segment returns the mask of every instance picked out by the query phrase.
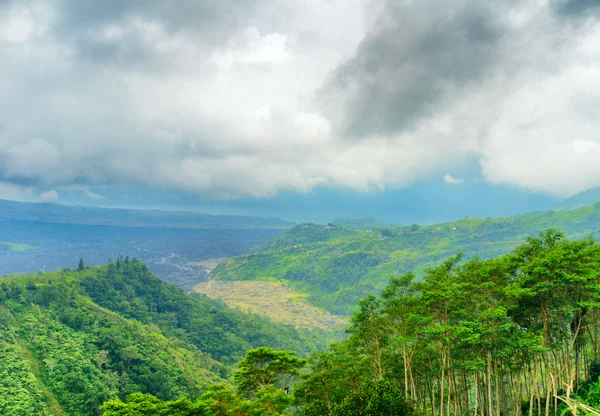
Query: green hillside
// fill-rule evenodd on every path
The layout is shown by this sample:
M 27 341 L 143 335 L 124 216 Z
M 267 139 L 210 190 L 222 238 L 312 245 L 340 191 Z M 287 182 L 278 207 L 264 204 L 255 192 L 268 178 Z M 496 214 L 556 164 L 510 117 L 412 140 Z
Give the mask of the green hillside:
M 590 205 L 600 200 L 600 187 L 597 187 L 581 192 L 570 197 L 566 199 L 561 202 L 558 208 L 561 209 L 573 209 L 582 207 Z
M 95 415 L 100 413 L 100 405 L 108 400 L 126 397 L 133 392 L 149 393 L 163 400 L 172 400 L 182 396 L 198 397 L 207 385 L 228 380 L 234 363 L 241 359 L 247 350 L 264 345 L 295 350 L 303 354 L 314 347 L 306 335 L 259 317 L 243 314 L 202 296 L 186 294 L 175 286 L 164 283 L 148 272 L 145 266 L 136 260 L 121 259 L 106 266 L 85 268 L 80 271 L 63 270 L 56 272 L 0 279 L 0 415 Z
M 419 280 L 412 272 L 392 279 L 379 297 L 371 295 L 361 301 L 346 330 L 347 338 L 309 356 L 307 360 L 297 357 L 294 352 L 259 348 L 248 351 L 231 378 L 233 388 L 222 385 L 208 386 L 200 398 L 165 401 L 147 394 L 132 394 L 125 400 L 112 400 L 103 404 L 104 416 L 344 416 L 563 415 L 599 415 L 600 405 L 600 246 L 593 239 L 569 240 L 555 230 L 551 229 L 531 238 L 508 254 L 487 260 L 473 259 L 465 262 L 459 254 L 426 271 Z
M 590 206 L 567 211 L 554 211 L 521 215 L 506 218 L 466 219 L 451 222 L 420 227 L 416 226 L 381 229 L 362 229 L 331 225 L 301 224 L 274 238 L 268 246 L 261 250 L 248 255 L 232 258 L 221 264 L 214 270 L 213 277 L 217 280 L 285 280 L 296 291 L 307 293 L 312 303 L 336 313 L 349 314 L 359 299 L 377 292 L 386 285 L 390 277 L 414 270 L 418 274 L 422 274 L 426 268 L 435 265 L 458 252 L 462 252 L 466 258 L 476 257 L 489 258 L 506 253 L 525 241 L 526 237 L 549 228 L 556 228 L 572 238 L 600 235 L 600 202 Z

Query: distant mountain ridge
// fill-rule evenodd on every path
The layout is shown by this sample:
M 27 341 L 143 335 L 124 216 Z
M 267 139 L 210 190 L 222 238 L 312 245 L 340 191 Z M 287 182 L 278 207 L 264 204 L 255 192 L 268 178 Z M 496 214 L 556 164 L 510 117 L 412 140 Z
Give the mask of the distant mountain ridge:
M 357 219 L 337 218 L 333 221 L 333 225 L 343 226 L 348 228 L 367 229 L 377 229 L 392 228 L 398 225 L 387 224 L 379 221 L 372 217 L 368 217 L 361 219 Z
M 138 210 L 132 209 L 120 209 L 78 206 L 70 206 L 51 203 L 32 203 L 0 200 L 0 219 L 23 220 L 75 224 L 97 225 L 161 227 L 184 228 L 246 229 L 284 229 L 292 227 L 296 223 L 273 217 L 240 216 L 230 215 L 214 215 L 183 211 Z
M 571 209 L 578 208 L 594 204 L 600 200 L 600 187 L 596 187 L 577 194 L 573 196 L 562 201 L 558 208 L 559 209 Z
M 532 213 L 503 218 L 491 218 L 479 219 L 465 218 L 457 221 L 423 226 L 414 225 L 382 229 L 369 229 L 351 228 L 334 225 L 301 224 L 278 235 L 265 248 L 244 256 L 234 257 L 220 264 L 212 273 L 215 280 L 263 280 L 286 281 L 292 289 L 308 294 L 311 303 L 337 313 L 349 314 L 358 300 L 370 294 L 376 294 L 386 285 L 390 277 L 413 271 L 418 274 L 461 251 L 466 258 L 476 257 L 489 258 L 507 253 L 530 237 L 550 228 L 556 228 L 571 238 L 600 237 L 600 202 L 593 205 L 572 210 L 560 210 Z

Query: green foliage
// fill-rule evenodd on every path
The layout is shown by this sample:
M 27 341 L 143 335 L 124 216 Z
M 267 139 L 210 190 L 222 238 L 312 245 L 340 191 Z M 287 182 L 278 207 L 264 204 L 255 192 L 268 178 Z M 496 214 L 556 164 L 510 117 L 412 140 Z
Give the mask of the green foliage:
M 201 402 L 195 403 L 184 397 L 174 401 L 162 401 L 149 394 L 135 393 L 127 397 L 126 403 L 119 400 L 108 401 L 102 405 L 103 416 L 208 416 L 211 414 L 205 404 Z
M 98 415 L 103 402 L 115 403 L 118 411 L 118 400 L 138 392 L 151 394 L 161 401 L 172 402 L 166 409 L 176 405 L 186 406 L 176 398 L 185 396 L 197 399 L 210 384 L 226 381 L 235 358 L 242 358 L 246 350 L 265 344 L 289 346 L 302 353 L 310 347 L 296 330 L 277 325 L 265 319 L 242 314 L 202 296 L 189 295 L 151 275 L 143 264 L 135 260 L 119 259 L 103 267 L 84 267 L 79 271 L 62 271 L 0 280 L 0 375 L 6 375 L 0 379 L 0 414 L 45 414 Z
M 385 380 L 377 380 L 377 381 L 366 383 L 360 386 L 357 392 L 353 392 L 346 397 L 343 402 L 335 406 L 329 414 L 332 416 L 415 416 L 419 414 L 409 402 L 405 398 L 400 388 Z
M 558 414 L 568 408 L 553 396 L 565 395 L 565 389 L 582 404 L 598 406 L 599 384 L 584 382 L 587 376 L 586 362 L 597 361 L 600 354 L 600 245 L 591 240 L 568 241 L 561 233 L 551 229 L 536 238 L 527 238 L 525 243 L 507 255 L 489 260 L 472 259 L 465 262 L 460 254 L 428 269 L 420 280 L 410 273 L 392 280 L 379 298 L 371 295 L 361 301 L 348 329 L 349 338 L 332 347 L 330 352 L 315 354 L 309 358 L 309 371 L 295 390 L 296 404 L 302 408 L 305 415 L 329 414 L 358 415 L 390 414 L 406 405 L 406 414 L 414 414 L 414 408 L 423 413 L 445 416 L 463 414 Z M 589 370 L 591 380 L 598 379 L 597 365 Z
M 410 272 L 390 279 L 379 297 L 368 295 L 358 302 L 345 339 L 325 351 L 315 352 L 305 361 L 293 351 L 259 347 L 265 341 L 307 347 L 300 333 L 229 309 L 205 297 L 188 295 L 156 279 L 136 260 L 120 259 L 105 266 L 0 280 L 0 414 L 147 415 L 258 416 L 307 415 L 351 416 L 360 415 L 565 414 L 576 406 L 598 406 L 600 399 L 599 365 L 600 351 L 600 245 L 591 239 L 569 240 L 552 228 L 500 257 L 485 260 L 456 254 L 424 270 L 422 277 Z M 345 236 L 347 229 L 332 227 L 313 230 L 320 244 L 327 244 L 327 232 Z M 230 364 L 236 356 L 242 358 L 228 383 Z M 574 399 L 567 406 L 553 396 L 567 397 Z M 361 252 L 347 252 L 347 256 L 363 258 Z M 396 238 L 379 235 L 380 242 Z
M 275 386 L 283 388 L 289 388 L 290 383 L 294 377 L 299 377 L 299 371 L 305 364 L 305 360 L 298 358 L 294 351 L 280 351 L 265 347 L 260 347 L 247 352 L 245 358 L 238 363 L 238 370 L 234 373 L 233 378 L 239 391 L 250 396 L 254 396 L 258 390 L 264 389 L 270 386 Z
M 358 301 L 368 295 L 377 293 L 385 287 L 390 276 L 399 276 L 411 271 L 422 277 L 427 268 L 439 265 L 443 260 L 462 251 L 466 260 L 477 257 L 490 258 L 505 254 L 524 242 L 528 236 L 537 234 L 540 230 L 553 227 L 564 231 L 567 236 L 578 238 L 600 235 L 600 203 L 591 206 L 570 211 L 556 211 L 530 214 L 498 219 L 464 219 L 454 222 L 424 226 L 364 229 L 351 222 L 341 221 L 336 225 L 325 226 L 312 224 L 303 224 L 290 229 L 273 239 L 267 247 L 248 255 L 229 259 L 215 268 L 214 275 L 215 280 L 260 280 L 287 281 L 294 291 L 308 293 L 310 302 L 333 312 L 348 315 L 355 311 Z
M 15 339 L 8 333 L 8 328 L 5 326 L 0 329 L 2 333 L 2 339 L 0 339 L 0 414 L 7 416 L 18 416 L 41 415 L 49 414 L 47 410 L 48 401 L 43 394 L 43 387 L 33 374 L 31 368 L 23 357 L 19 346 L 15 343 Z
M 303 352 L 312 347 L 308 337 L 292 328 L 288 328 L 257 316 L 245 314 L 226 307 L 224 304 L 211 300 L 205 296 L 186 294 L 175 285 L 166 284 L 149 272 L 143 264 L 135 260 L 121 259 L 111 262 L 107 266 L 90 270 L 80 276 L 81 285 L 87 295 L 99 305 L 146 324 L 155 324 L 165 334 L 196 346 L 216 360 L 228 365 L 232 365 L 242 358 L 247 350 L 263 345 L 269 345 L 279 348 L 287 348 Z
M 183 397 L 175 401 L 163 401 L 149 394 L 136 393 L 129 396 L 125 402 L 117 399 L 102 404 L 103 416 L 280 416 L 284 415 L 292 400 L 291 396 L 285 394 L 281 389 L 277 389 L 272 386 L 257 391 L 256 400 L 251 401 L 235 393 L 230 387 L 221 384 L 217 384 L 208 387 L 207 391 L 195 402 Z

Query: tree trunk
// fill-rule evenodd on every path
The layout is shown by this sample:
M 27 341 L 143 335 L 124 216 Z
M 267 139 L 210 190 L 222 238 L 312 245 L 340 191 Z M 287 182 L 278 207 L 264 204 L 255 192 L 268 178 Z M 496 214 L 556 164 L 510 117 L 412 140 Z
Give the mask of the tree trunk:
M 491 353 L 488 352 L 487 355 L 486 377 L 487 379 L 487 392 L 488 408 L 489 416 L 493 416 L 493 398 L 492 394 L 491 371 Z

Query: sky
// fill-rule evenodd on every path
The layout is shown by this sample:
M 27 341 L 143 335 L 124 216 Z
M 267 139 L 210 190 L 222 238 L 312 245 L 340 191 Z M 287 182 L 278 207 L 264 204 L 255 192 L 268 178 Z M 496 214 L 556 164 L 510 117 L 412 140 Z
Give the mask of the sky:
M 553 208 L 559 200 L 600 185 L 600 0 L 508 0 L 500 2 L 473 0 L 225 0 L 215 1 L 117 0 L 0 0 L 0 198 L 90 205 L 199 210 L 212 213 L 269 214 L 298 220 L 372 216 L 395 222 L 428 222 L 465 216 L 493 216 Z

